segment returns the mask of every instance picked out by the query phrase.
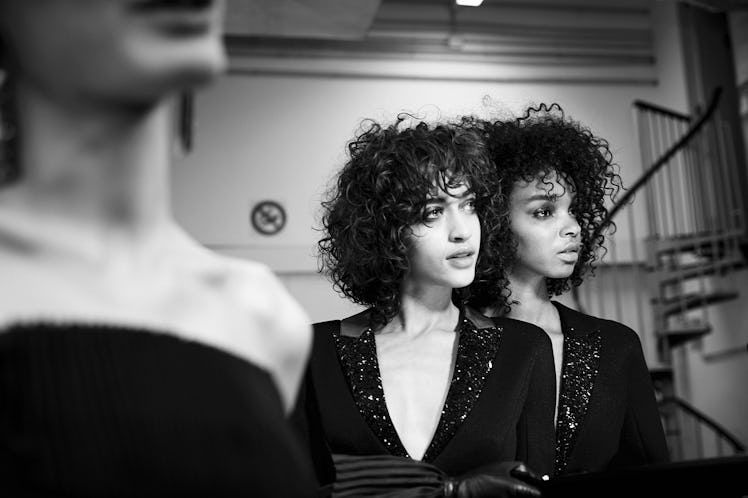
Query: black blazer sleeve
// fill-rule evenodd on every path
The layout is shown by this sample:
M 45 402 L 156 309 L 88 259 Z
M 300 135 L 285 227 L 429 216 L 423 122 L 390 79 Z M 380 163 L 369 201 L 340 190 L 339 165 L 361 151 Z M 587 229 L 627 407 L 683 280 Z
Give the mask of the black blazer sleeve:
M 629 344 L 629 360 L 627 376 L 627 398 L 626 409 L 619 446 L 619 450 L 611 462 L 611 468 L 669 461 L 668 450 L 649 372 L 646 365 L 640 341 L 635 333 L 626 327 L 627 337 Z

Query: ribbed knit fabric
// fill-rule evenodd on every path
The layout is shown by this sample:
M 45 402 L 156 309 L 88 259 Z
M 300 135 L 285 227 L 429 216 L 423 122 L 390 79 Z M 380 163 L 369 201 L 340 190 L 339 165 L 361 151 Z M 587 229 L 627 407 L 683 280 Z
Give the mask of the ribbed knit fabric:
M 333 455 L 336 472 L 336 480 L 333 486 L 332 497 L 337 498 L 372 497 L 423 498 L 435 498 L 444 496 L 443 486 L 446 476 L 435 466 L 408 458 L 385 455 L 357 456 L 344 455 Z
M 0 496 L 110 497 L 223 496 L 314 496 L 315 486 L 309 466 L 287 426 L 277 390 L 267 372 L 242 359 L 212 347 L 156 332 L 113 326 L 45 324 L 24 324 L 0 331 Z

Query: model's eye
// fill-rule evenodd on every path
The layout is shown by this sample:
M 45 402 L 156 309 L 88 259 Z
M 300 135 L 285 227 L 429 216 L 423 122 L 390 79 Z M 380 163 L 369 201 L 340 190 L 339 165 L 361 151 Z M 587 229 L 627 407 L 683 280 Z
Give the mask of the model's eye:
M 464 209 L 470 213 L 474 213 L 476 210 L 476 200 L 473 198 L 465 201 L 464 205 Z
M 439 207 L 427 207 L 423 215 L 423 220 L 428 222 L 429 221 L 436 221 L 443 212 L 443 208 Z
M 551 216 L 553 211 L 549 208 L 545 207 L 544 208 L 540 208 L 536 210 L 533 212 L 533 216 L 537 218 L 546 218 Z

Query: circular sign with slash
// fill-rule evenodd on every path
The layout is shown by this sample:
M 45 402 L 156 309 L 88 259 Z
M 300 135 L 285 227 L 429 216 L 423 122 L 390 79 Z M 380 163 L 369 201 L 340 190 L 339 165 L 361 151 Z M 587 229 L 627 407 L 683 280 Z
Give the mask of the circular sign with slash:
M 287 219 L 285 211 L 281 205 L 277 202 L 268 200 L 259 202 L 253 207 L 250 217 L 252 225 L 257 232 L 264 235 L 273 235 L 278 233 L 284 228 Z

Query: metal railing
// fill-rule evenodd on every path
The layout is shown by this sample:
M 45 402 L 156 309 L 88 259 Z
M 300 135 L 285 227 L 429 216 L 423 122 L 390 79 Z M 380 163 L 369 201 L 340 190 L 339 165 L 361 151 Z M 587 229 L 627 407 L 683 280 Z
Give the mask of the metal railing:
M 608 250 L 597 270 L 597 278 L 587 280 L 575 293 L 576 304 L 586 312 L 625 323 L 639 333 L 656 388 L 661 399 L 660 409 L 673 460 L 719 456 L 745 452 L 745 447 L 717 423 L 674 395 L 673 360 L 686 353 L 677 346 L 711 331 L 707 305 L 733 298 L 738 294 L 721 289 L 724 280 L 717 277 L 744 266 L 740 245 L 744 241 L 746 232 L 743 201 L 731 133 L 718 112 L 720 92 L 718 88 L 703 113 L 696 118 L 640 101 L 634 102 L 634 113 L 641 149 L 642 165 L 650 165 L 609 210 L 609 214 L 596 235 L 607 230 Z M 614 234 L 609 229 L 613 222 L 617 228 Z
M 634 112 L 641 148 L 642 165 L 650 165 L 613 205 L 597 233 L 603 233 L 615 221 L 617 232 L 608 234 L 608 251 L 597 270 L 599 278 L 588 280 L 575 294 L 576 304 L 587 312 L 626 323 L 640 333 L 648 363 L 653 367 L 670 364 L 668 348 L 709 332 L 706 304 L 735 296 L 715 288 L 715 279 L 702 278 L 723 273 L 743 264 L 740 243 L 745 233 L 743 199 L 739 192 L 738 174 L 729 131 L 720 118 L 718 108 L 721 90 L 717 88 L 704 112 L 696 118 L 641 101 L 634 102 Z
M 746 447 L 718 423 L 683 400 L 675 397 L 668 397 L 662 399 L 659 403 L 660 412 L 664 420 L 673 417 L 679 419 L 674 423 L 665 422 L 665 427 L 674 427 L 666 435 L 672 460 L 676 461 L 728 456 L 746 453 Z

